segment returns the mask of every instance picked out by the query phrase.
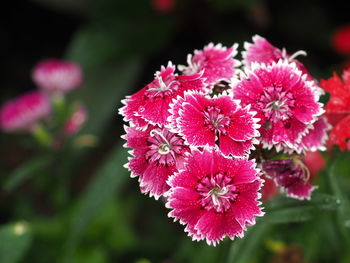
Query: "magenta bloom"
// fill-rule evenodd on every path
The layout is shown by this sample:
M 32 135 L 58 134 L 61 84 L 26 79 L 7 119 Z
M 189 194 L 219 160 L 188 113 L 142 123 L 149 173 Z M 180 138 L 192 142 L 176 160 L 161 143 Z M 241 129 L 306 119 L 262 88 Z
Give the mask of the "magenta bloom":
M 185 94 L 184 98 L 177 101 L 171 106 L 172 111 L 175 117 L 169 119 L 173 121 L 171 125 L 173 129 L 178 131 L 190 145 L 197 146 L 203 146 L 208 145 L 213 147 L 217 144 L 224 155 L 242 156 L 246 155 L 253 148 L 253 144 L 257 142 L 256 138 L 259 134 L 256 128 L 259 128 L 258 119 L 253 118 L 254 113 L 249 111 L 249 107 L 243 108 L 229 96 L 225 95 L 214 98 L 209 98 L 194 92 L 189 92 Z
M 170 62 L 166 68 L 162 66 L 160 72 L 156 72 L 154 80 L 141 90 L 122 101 L 125 106 L 120 109 L 120 114 L 124 116 L 124 121 L 131 121 L 132 124 L 140 128 L 144 128 L 148 123 L 162 125 L 166 125 L 169 114 L 169 106 L 173 99 L 177 98 L 177 96 L 183 96 L 184 92 L 188 90 L 204 91 L 204 81 L 201 77 L 201 74 L 197 74 L 189 76 L 179 76 L 175 73 L 175 67 Z
M 306 51 L 298 51 L 292 55 L 289 55 L 285 49 L 280 49 L 274 46 L 264 38 L 256 34 L 253 38 L 253 43 L 244 42 L 246 43 L 244 45 L 245 51 L 242 52 L 243 64 L 250 68 L 253 63 L 259 63 L 272 64 L 273 61 L 277 63 L 280 59 L 289 61 L 295 63 L 297 67 L 301 72 L 307 76 L 307 80 L 314 81 L 314 78 L 310 74 L 304 65 L 299 61 L 294 58 L 300 55 L 306 55 Z M 318 90 L 319 92 L 323 92 L 319 89 Z
M 203 153 L 197 150 L 193 151 L 185 165 L 185 168 L 177 173 L 169 179 L 169 184 L 171 188 L 168 193 L 168 201 L 166 206 L 172 210 L 168 215 L 181 223 L 186 225 L 185 231 L 195 240 L 201 240 L 205 239 L 209 245 L 215 245 L 226 236 L 232 239 L 236 236 L 243 237 L 246 226 L 255 224 L 255 217 L 264 215 L 259 205 L 261 204 L 257 199 L 261 197 L 258 192 L 262 186 L 262 182 L 255 167 L 255 162 L 250 160 L 238 159 L 234 160 L 224 157 L 219 151 L 204 149 Z
M 149 125 L 147 129 L 143 131 L 133 127 L 126 127 L 126 134 L 122 137 L 127 140 L 125 146 L 133 149 L 131 153 L 133 157 L 129 158 L 129 162 L 126 166 L 131 172 L 131 177 L 139 177 L 140 186 L 142 193 L 148 193 L 157 199 L 166 192 L 169 188 L 166 182 L 169 176 L 173 174 L 183 167 L 186 152 L 189 152 L 189 147 L 184 144 L 184 140 L 178 135 L 165 128 L 161 128 L 157 126 Z
M 31 131 L 39 121 L 43 119 L 49 115 L 51 110 L 51 106 L 50 101 L 42 92 L 36 91 L 32 91 L 27 93 L 26 93 L 19 97 L 9 101 L 1 108 L 0 113 L 0 123 L 1 129 L 7 132 L 27 131 Z
M 305 78 L 296 67 L 295 63 L 290 63 L 287 61 L 280 61 L 267 66 L 264 64 L 253 64 L 251 71 L 247 73 L 247 77 L 238 82 L 234 88 L 234 98 L 241 100 L 242 107 L 251 104 L 252 110 L 257 111 L 257 117 L 261 119 L 260 125 L 261 141 L 266 148 L 270 149 L 273 145 L 279 150 L 282 148 L 296 148 L 300 142 L 302 137 L 307 131 L 310 125 L 316 121 L 318 116 L 323 113 L 322 104 L 317 102 L 318 96 L 314 91 L 314 82 L 306 81 Z
M 190 75 L 204 71 L 203 76 L 206 80 L 209 85 L 214 85 L 223 80 L 228 81 L 234 76 L 235 72 L 235 68 L 241 65 L 240 61 L 233 59 L 237 54 L 237 49 L 238 45 L 236 44 L 229 48 L 224 47 L 220 44 L 215 45 L 211 42 L 209 45 L 205 46 L 203 50 L 195 50 L 193 57 L 190 53 L 187 58 L 188 66 L 179 66 L 179 70 L 183 71 L 184 75 Z
M 245 51 L 242 52 L 243 62 L 246 66 L 250 67 L 252 63 L 256 62 L 259 63 L 271 64 L 273 62 L 277 62 L 281 59 L 287 59 L 287 55 L 285 50 L 281 50 L 273 45 L 264 38 L 256 34 L 253 38 L 253 43 L 244 42 Z
M 85 123 L 87 119 L 87 112 L 86 108 L 82 105 L 78 105 L 78 106 L 73 112 L 69 119 L 66 122 L 64 126 L 64 130 L 65 134 L 70 135 L 74 134 L 74 133 L 78 132 Z
M 279 186 L 282 192 L 286 193 L 286 196 L 302 200 L 311 198 L 311 194 L 314 189 L 316 189 L 310 182 L 310 173 L 307 167 L 301 160 L 297 159 L 288 159 L 286 160 L 277 160 L 265 161 L 262 165 L 266 175 L 274 180 L 277 186 Z
M 33 70 L 32 75 L 33 80 L 36 84 L 40 88 L 45 91 L 52 94 L 61 94 L 66 93 L 74 89 L 79 88 L 82 83 L 83 74 L 80 66 L 72 62 L 59 60 L 55 59 L 50 59 L 42 62 L 35 66 Z

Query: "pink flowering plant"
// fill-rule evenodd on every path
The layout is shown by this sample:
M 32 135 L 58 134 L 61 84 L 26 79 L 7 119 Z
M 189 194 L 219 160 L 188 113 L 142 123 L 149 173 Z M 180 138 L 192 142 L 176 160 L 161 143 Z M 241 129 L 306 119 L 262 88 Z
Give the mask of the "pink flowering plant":
M 126 140 L 125 147 L 130 148 L 129 162 L 125 166 L 130 172 L 132 177 L 138 178 L 141 192 L 162 201 L 169 210 L 168 216 L 184 225 L 184 229 L 192 239 L 197 241 L 204 240 L 210 245 L 216 245 L 226 237 L 231 239 L 242 238 L 247 230 L 261 217 L 260 221 L 269 220 L 269 210 L 264 212 L 264 206 L 270 206 L 265 202 L 276 197 L 279 193 L 293 199 L 311 201 L 317 186 L 313 183 L 312 167 L 308 167 L 307 157 L 326 149 L 327 134 L 331 127 L 325 115 L 324 105 L 320 99 L 324 92 L 319 85 L 299 59 L 299 55 L 307 55 L 303 50 L 290 55 L 286 49 L 278 49 L 261 36 L 254 36 L 251 43 L 245 43 L 239 60 L 238 43 L 228 47 L 211 43 L 187 56 L 187 65 L 174 65 L 170 62 L 155 73 L 153 80 L 141 90 L 123 100 L 124 106 L 118 110 L 128 124 L 122 137 Z
M 36 65 L 32 72 L 32 79 L 37 88 L 5 103 L 0 110 L 0 126 L 3 131 L 9 133 L 17 133 L 32 134 L 39 144 L 49 149 L 56 149 L 61 148 L 66 140 L 80 130 L 86 122 L 87 116 L 87 111 L 84 105 L 76 100 L 68 104 L 65 99 L 65 94 L 78 88 L 82 85 L 83 79 L 83 75 L 82 70 L 78 64 L 68 61 L 54 59 L 50 59 L 41 62 Z

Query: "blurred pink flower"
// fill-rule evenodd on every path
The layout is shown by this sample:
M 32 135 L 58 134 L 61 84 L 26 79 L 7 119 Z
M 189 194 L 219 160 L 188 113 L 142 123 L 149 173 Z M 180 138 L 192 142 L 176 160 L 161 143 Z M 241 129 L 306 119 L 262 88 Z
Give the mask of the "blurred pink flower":
M 64 130 L 65 134 L 70 135 L 74 134 L 74 133 L 78 132 L 85 123 L 87 119 L 87 112 L 86 108 L 82 105 L 79 105 L 74 111 L 70 117 L 66 122 L 64 126 Z
M 66 93 L 72 90 L 79 88 L 82 83 L 83 79 L 83 74 L 81 69 L 79 65 L 72 62 L 59 60 L 55 59 L 50 59 L 39 63 L 35 66 L 33 70 L 32 75 L 33 80 L 39 88 L 51 94 L 61 94 Z
M 303 156 L 303 160 L 309 170 L 311 174 L 312 179 L 316 178 L 318 174 L 318 172 L 324 168 L 325 166 L 325 161 L 323 157 L 319 151 L 315 151 L 317 152 L 306 152 L 304 158 Z
M 49 115 L 51 110 L 51 106 L 50 101 L 46 95 L 41 92 L 37 91 L 31 91 L 20 96 L 14 99 L 9 101 L 1 108 L 0 113 L 0 123 L 1 129 L 7 132 L 26 131 L 31 131 L 39 121 L 43 119 Z
M 261 176 L 261 177 L 264 181 L 264 183 L 261 190 L 262 198 L 263 201 L 268 201 L 272 199 L 279 194 L 279 191 L 274 181 L 270 178 L 264 175 Z

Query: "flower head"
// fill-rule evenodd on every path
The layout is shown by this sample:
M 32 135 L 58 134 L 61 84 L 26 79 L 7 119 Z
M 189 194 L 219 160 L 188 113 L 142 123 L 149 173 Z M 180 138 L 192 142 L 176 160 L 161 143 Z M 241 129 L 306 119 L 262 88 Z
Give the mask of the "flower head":
M 126 105 L 120 109 L 120 113 L 124 116 L 124 121 L 131 121 L 135 125 L 141 128 L 146 127 L 148 123 L 155 125 L 166 125 L 169 114 L 169 106 L 173 99 L 184 94 L 185 91 L 192 90 L 203 91 L 204 87 L 204 82 L 200 74 L 197 74 L 189 76 L 179 76 L 173 72 L 175 72 L 175 68 L 170 62 L 167 67 L 162 67 L 160 71 L 155 73 L 155 79 L 140 91 L 126 98 L 123 102 Z
M 271 178 L 275 181 L 276 185 L 280 187 L 281 191 L 285 193 L 289 197 L 300 199 L 310 199 L 312 191 L 316 188 L 310 183 L 310 173 L 308 169 L 304 163 L 297 157 L 293 158 L 284 160 L 276 160 L 266 161 L 262 163 L 263 170 L 267 176 Z
M 243 60 L 243 64 L 249 68 L 251 67 L 253 63 L 263 63 L 268 65 L 274 62 L 278 63 L 277 62 L 282 59 L 283 60 L 287 60 L 295 63 L 297 68 L 304 74 L 307 76 L 307 80 L 314 81 L 314 79 L 309 73 L 305 66 L 299 61 L 294 58 L 300 55 L 306 55 L 306 52 L 302 51 L 298 51 L 292 55 L 289 55 L 285 49 L 280 49 L 274 46 L 264 38 L 256 34 L 253 38 L 253 43 L 244 42 L 246 43 L 244 45 L 245 51 L 242 52 Z
M 259 64 L 253 64 L 250 72 L 247 72 L 247 76 L 235 85 L 234 90 L 234 98 L 241 100 L 242 107 L 250 104 L 253 110 L 257 112 L 257 117 L 261 119 L 260 124 L 261 141 L 266 148 L 270 148 L 274 146 L 279 150 L 284 147 L 295 148 L 300 142 L 303 135 L 307 132 L 309 125 L 315 122 L 318 116 L 323 113 L 322 105 L 317 102 L 318 96 L 314 91 L 314 82 L 306 81 L 305 76 L 296 67 L 295 63 L 280 60 L 278 63 L 272 63 L 271 65 Z
M 174 115 L 180 117 L 170 118 L 172 129 L 180 133 L 190 145 L 197 146 L 203 146 L 208 145 L 213 147 L 218 144 L 220 149 L 225 155 L 241 156 L 245 155 L 253 148 L 253 144 L 257 142 L 255 137 L 259 135 L 257 129 L 260 125 L 256 124 L 259 120 L 253 117 L 254 113 L 249 110 L 249 107 L 243 108 L 229 96 L 225 95 L 213 98 L 208 98 L 201 94 L 193 92 L 187 92 L 185 96 L 172 104 L 171 111 Z
M 262 184 L 255 166 L 255 162 L 250 160 L 238 159 L 234 160 L 224 157 L 219 151 L 204 149 L 203 153 L 195 149 L 185 164 L 185 168 L 174 175 L 169 180 L 170 189 L 168 195 L 167 207 L 173 210 L 168 215 L 186 225 L 185 231 L 195 240 L 201 240 L 205 239 L 209 245 L 215 245 L 226 236 L 232 239 L 236 236 L 243 237 L 246 226 L 255 224 L 255 217 L 263 215 L 260 204 L 257 200 L 260 196 L 258 192 Z
M 38 122 L 46 117 L 50 114 L 51 108 L 50 100 L 42 92 L 36 91 L 33 91 L 26 93 L 19 97 L 9 101 L 1 108 L 0 113 L 0 123 L 1 129 L 7 132 L 27 131 L 31 131 Z
M 72 62 L 53 59 L 49 59 L 42 62 L 35 66 L 33 70 L 32 75 L 33 81 L 37 84 L 39 88 L 51 94 L 61 94 L 66 93 L 74 89 L 79 88 L 82 83 L 83 74 L 80 66 Z
M 184 140 L 178 135 L 169 131 L 168 129 L 157 126 L 149 125 L 147 129 L 143 131 L 135 128 L 136 127 L 126 127 L 126 134 L 122 137 L 127 140 L 125 146 L 133 149 L 131 153 L 133 157 L 130 158 L 127 166 L 131 172 L 131 177 L 139 177 L 141 191 L 157 198 L 165 193 L 169 188 L 166 182 L 169 177 L 183 167 L 183 164 L 185 160 L 185 153 L 189 151 L 189 147 L 184 144 Z
M 234 69 L 240 65 L 240 61 L 233 59 L 237 54 L 237 49 L 238 45 L 236 44 L 229 48 L 224 47 L 220 44 L 215 45 L 211 43 L 202 49 L 204 50 L 195 50 L 193 56 L 190 54 L 188 55 L 187 60 L 188 66 L 179 65 L 179 69 L 186 75 L 190 75 L 204 71 L 203 76 L 206 80 L 209 85 L 214 85 L 218 83 L 223 80 L 229 81 L 234 75 L 236 70 Z

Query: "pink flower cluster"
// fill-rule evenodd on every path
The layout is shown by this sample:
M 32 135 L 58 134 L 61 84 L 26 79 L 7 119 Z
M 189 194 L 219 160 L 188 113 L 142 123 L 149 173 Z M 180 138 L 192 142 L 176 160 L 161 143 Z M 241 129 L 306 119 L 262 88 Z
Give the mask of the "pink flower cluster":
M 83 73 L 79 65 L 72 62 L 51 59 L 41 62 L 35 66 L 32 73 L 32 79 L 39 89 L 28 92 L 4 104 L 0 111 L 0 126 L 3 131 L 8 132 L 35 132 L 41 122 L 47 119 L 50 115 L 54 113 L 52 102 L 57 98 L 62 101 L 62 95 L 77 88 L 82 84 Z M 72 134 L 78 131 L 85 121 L 87 116 L 86 109 L 82 106 L 74 110 L 67 120 L 63 128 L 65 134 Z
M 306 151 L 323 150 L 329 125 L 323 115 L 323 105 L 318 101 L 322 91 L 301 62 L 296 60 L 296 56 L 306 52 L 298 52 L 292 55 L 271 45 L 266 39 L 255 35 L 253 43 L 245 44 L 242 61 L 237 60 L 238 50 L 237 43 L 228 48 L 221 45 L 210 44 L 188 56 L 186 65 L 178 65 L 179 74 L 171 62 L 156 72 L 153 80 L 141 90 L 123 100 L 124 105 L 119 112 L 130 125 L 125 127 L 126 134 L 122 136 L 126 141 L 125 147 L 131 148 L 129 161 L 126 165 L 133 177 L 138 177 L 141 192 L 153 196 L 157 199 L 162 196 L 166 201 L 166 207 L 171 209 L 169 216 L 185 225 L 185 230 L 193 240 L 206 240 L 208 244 L 215 245 L 226 236 L 232 239 L 236 236 L 242 237 L 247 226 L 255 224 L 255 217 L 264 215 L 259 200 L 264 177 L 273 178 L 275 183 L 289 196 L 299 198 L 309 198 L 313 188 L 309 182 L 303 165 L 295 166 L 293 162 L 257 163 L 255 159 L 264 160 L 264 153 L 272 150 L 276 153 L 300 154 Z

